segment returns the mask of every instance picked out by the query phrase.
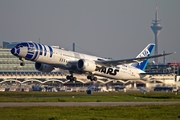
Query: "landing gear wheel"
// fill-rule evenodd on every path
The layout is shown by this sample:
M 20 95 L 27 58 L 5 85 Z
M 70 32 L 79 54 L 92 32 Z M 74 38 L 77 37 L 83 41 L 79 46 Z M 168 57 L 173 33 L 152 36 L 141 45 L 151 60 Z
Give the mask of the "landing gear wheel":
M 73 80 L 76 81 L 78 79 L 75 77 L 73 77 Z
M 26 63 L 22 62 L 21 61 L 20 66 L 24 66 L 25 64 Z
M 94 77 L 94 75 L 89 75 L 88 74 L 87 79 L 90 79 L 92 81 L 97 81 L 97 77 Z
M 66 76 L 66 79 L 72 81 L 76 81 L 77 79 L 78 78 L 71 76 L 73 75 L 69 76 L 70 75 Z
M 91 76 L 89 75 L 88 74 L 87 79 L 91 79 Z
M 70 76 L 66 76 L 66 79 L 69 80 L 70 78 Z
M 94 81 L 97 81 L 97 77 L 94 77 Z

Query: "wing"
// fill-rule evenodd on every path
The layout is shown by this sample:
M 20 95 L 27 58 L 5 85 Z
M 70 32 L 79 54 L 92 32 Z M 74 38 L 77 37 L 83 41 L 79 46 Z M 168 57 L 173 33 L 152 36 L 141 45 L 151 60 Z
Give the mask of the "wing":
M 155 55 L 146 57 L 134 58 L 127 59 L 115 60 L 100 60 L 96 61 L 95 60 L 96 64 L 103 66 L 107 66 L 107 67 L 119 65 L 132 63 L 139 62 L 144 61 L 142 60 L 149 59 L 159 57 L 160 57 L 168 55 L 176 53 L 174 52 L 170 53 L 168 53 Z

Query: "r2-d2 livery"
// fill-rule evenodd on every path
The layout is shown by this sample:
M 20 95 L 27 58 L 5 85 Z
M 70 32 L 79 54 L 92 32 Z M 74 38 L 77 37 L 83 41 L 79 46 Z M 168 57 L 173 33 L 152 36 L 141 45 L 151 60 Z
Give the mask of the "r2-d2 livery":
M 32 42 L 23 42 L 18 44 L 13 48 L 11 49 L 11 53 L 17 57 L 22 61 L 19 65 L 24 66 L 24 60 L 27 60 L 35 62 L 35 67 L 38 71 L 45 72 L 51 72 L 54 68 L 58 68 L 66 70 L 69 70 L 69 75 L 66 76 L 66 78 L 72 81 L 77 79 L 78 78 L 74 77 L 73 73 L 82 74 L 86 74 L 88 79 L 96 81 L 98 76 L 106 77 L 111 79 L 126 80 L 132 80 L 147 79 L 148 75 L 148 74 L 144 72 L 144 70 L 147 64 L 149 58 L 154 58 L 172 54 L 174 53 L 159 54 L 159 55 L 150 56 L 152 52 L 155 45 L 152 43 L 147 45 L 139 55 L 135 58 L 125 59 L 121 59 L 117 60 L 107 59 L 100 57 L 85 54 L 71 51 L 69 51 L 62 49 L 54 48 L 50 46 Z

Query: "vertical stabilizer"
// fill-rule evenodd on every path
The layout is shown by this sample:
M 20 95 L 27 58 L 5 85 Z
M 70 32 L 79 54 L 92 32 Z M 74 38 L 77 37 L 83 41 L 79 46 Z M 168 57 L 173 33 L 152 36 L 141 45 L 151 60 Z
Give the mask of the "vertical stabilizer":
M 148 44 L 145 48 L 146 49 L 142 49 L 144 50 L 135 58 L 146 57 L 150 56 L 155 46 L 155 44 L 153 43 Z M 145 68 L 147 64 L 148 60 L 147 58 L 146 60 L 135 63 L 130 64 L 135 67 L 144 71 Z

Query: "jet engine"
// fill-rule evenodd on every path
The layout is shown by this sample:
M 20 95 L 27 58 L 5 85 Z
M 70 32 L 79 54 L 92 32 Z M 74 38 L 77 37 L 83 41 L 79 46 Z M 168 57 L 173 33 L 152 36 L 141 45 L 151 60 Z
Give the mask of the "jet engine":
M 50 72 L 55 68 L 53 66 L 41 63 L 36 62 L 35 65 L 36 70 L 43 72 Z
M 95 71 L 96 67 L 96 65 L 94 61 L 90 61 L 86 59 L 80 59 L 79 61 L 78 59 L 77 68 L 82 71 L 91 72 Z

